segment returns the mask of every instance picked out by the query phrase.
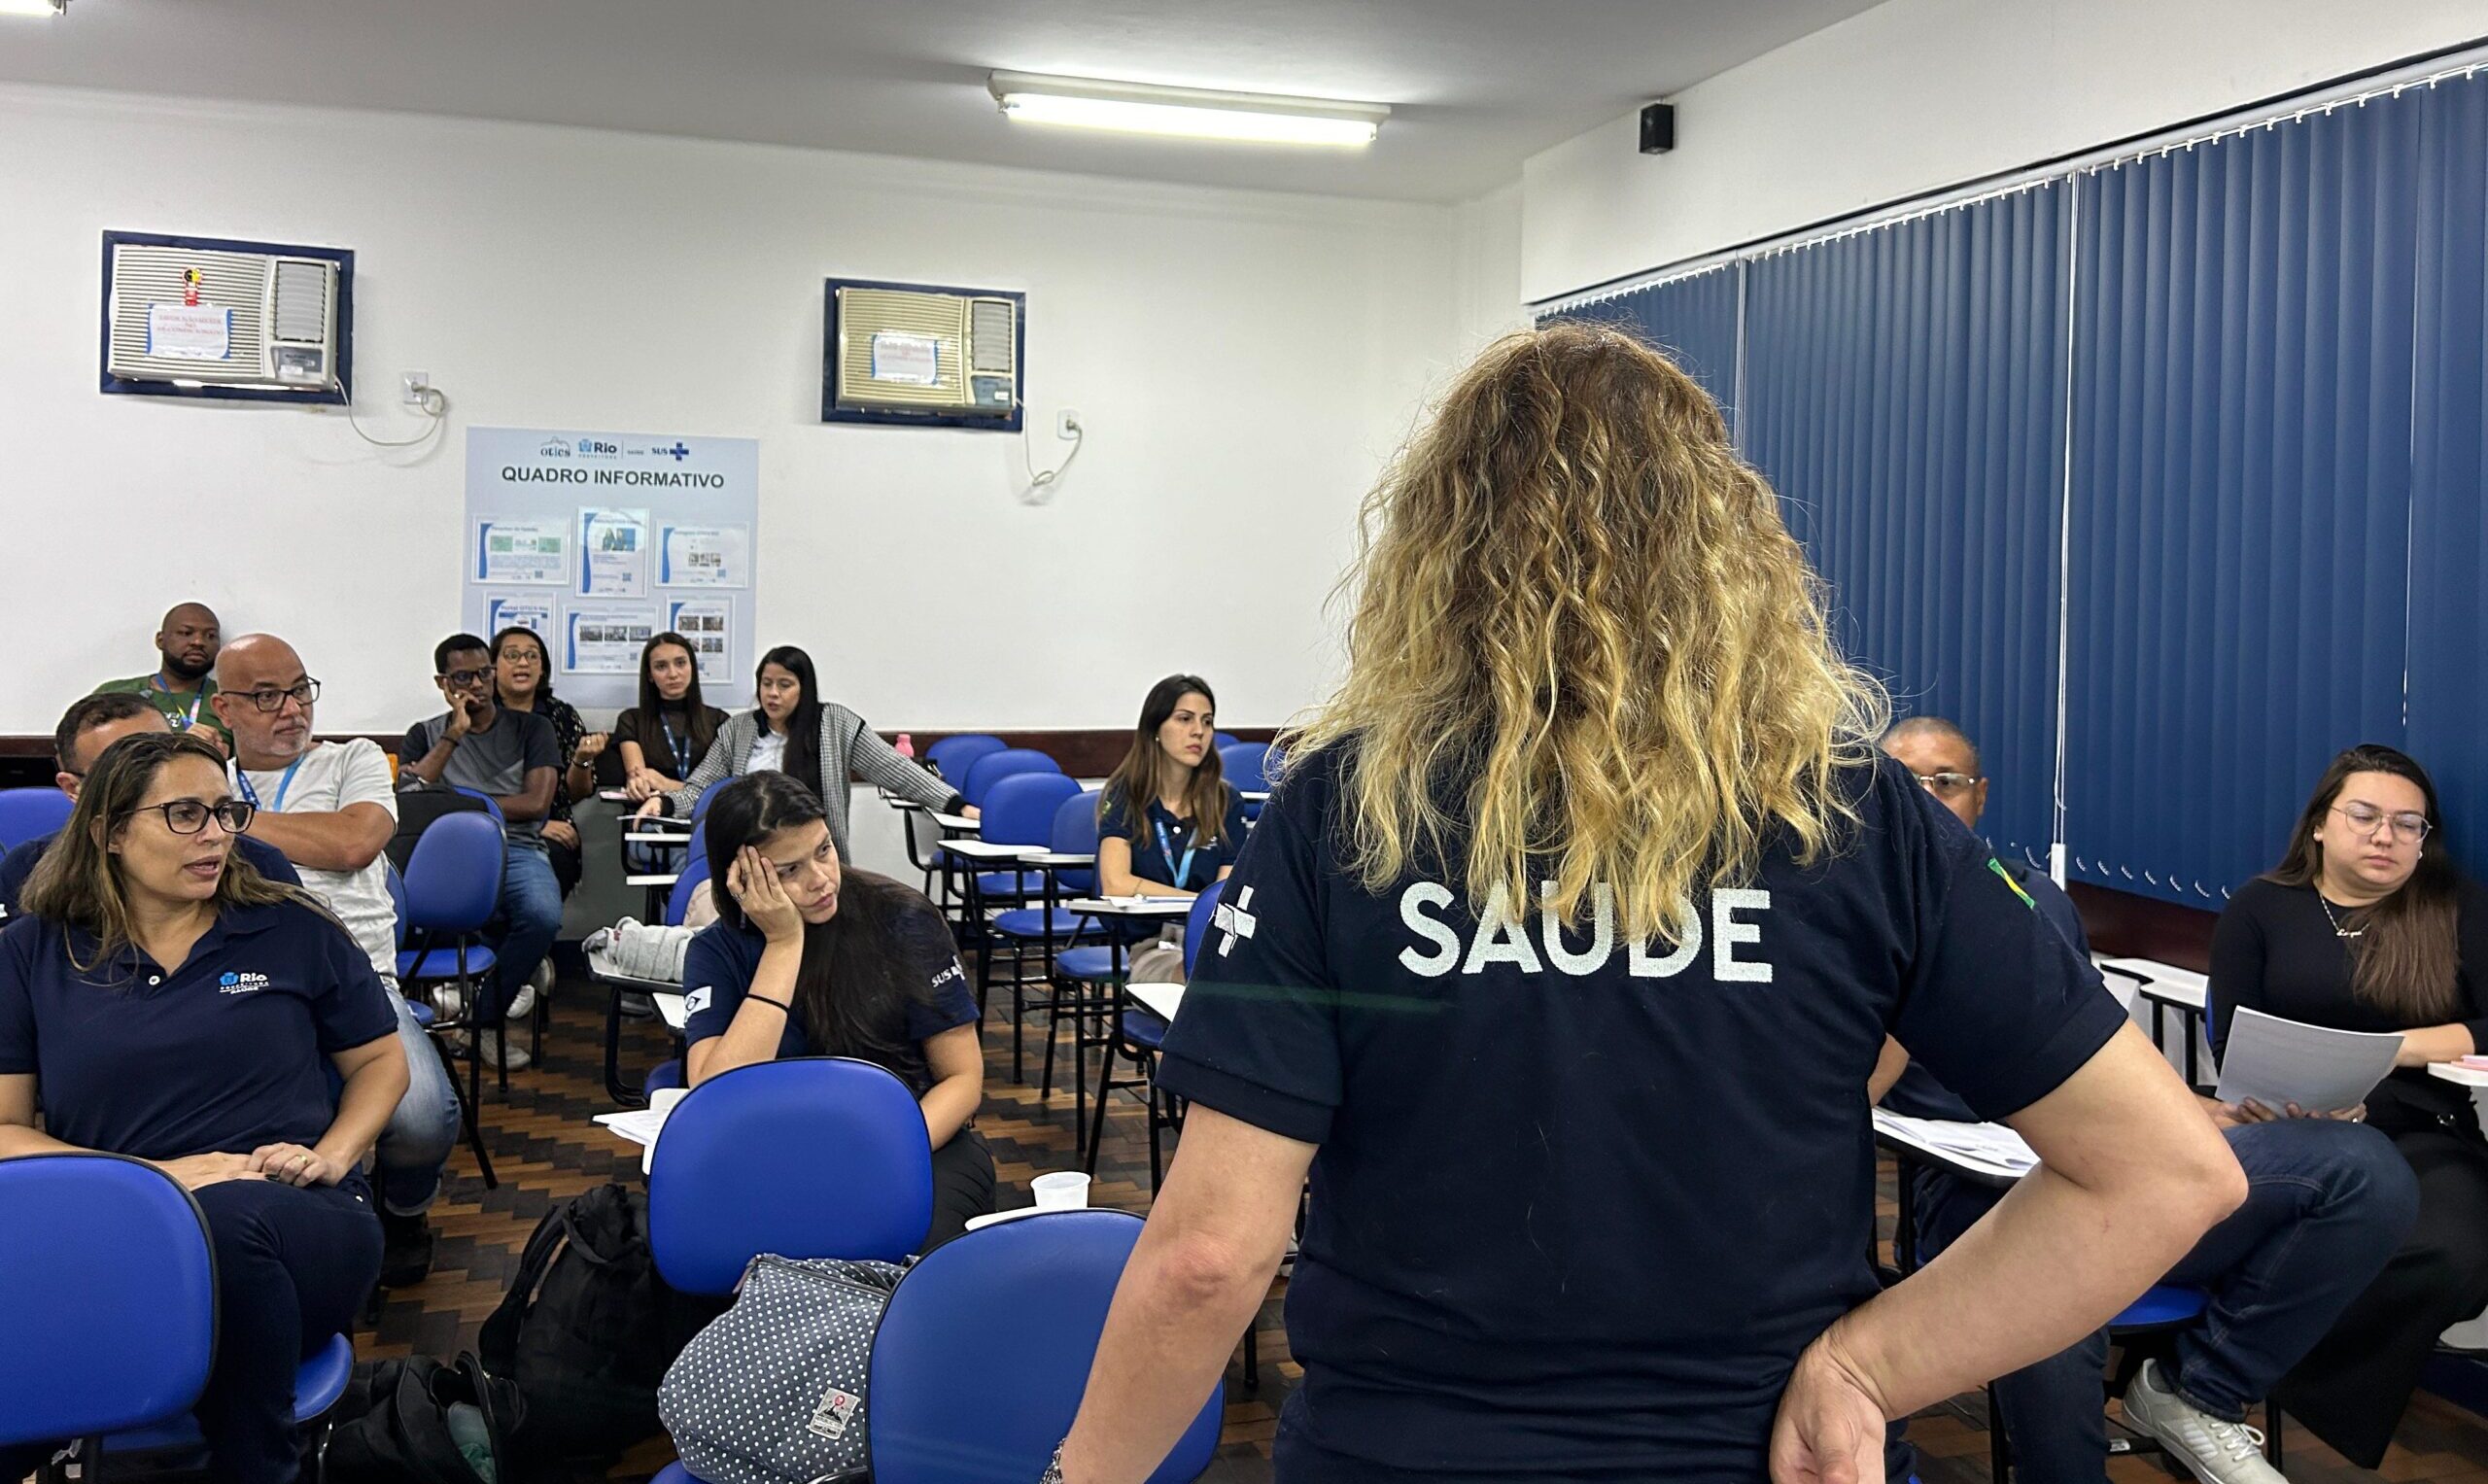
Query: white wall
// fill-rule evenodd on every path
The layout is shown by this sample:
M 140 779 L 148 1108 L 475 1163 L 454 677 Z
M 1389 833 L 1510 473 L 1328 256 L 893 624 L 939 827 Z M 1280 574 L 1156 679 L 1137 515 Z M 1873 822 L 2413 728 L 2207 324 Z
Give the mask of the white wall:
M 2488 7 L 2477 0 L 2394 0 L 2386 5 L 2309 0 L 1890 0 L 1883 5 L 1701 84 L 1676 96 L 1678 149 L 1663 156 L 1638 155 L 1636 117 L 1624 117 L 1532 157 L 1524 169 L 1523 293 L 1536 301 L 1877 204 L 2084 150 L 2488 34 Z
M 1461 248 L 1453 210 L 1197 190 L 608 132 L 0 88 L 0 443 L 8 544 L 0 605 L 24 642 L 0 700 L 0 734 L 48 733 L 63 705 L 101 678 L 151 669 L 154 620 L 177 599 L 209 601 L 227 627 L 289 635 L 328 688 L 318 722 L 329 731 L 398 729 L 432 706 L 430 646 L 458 626 L 464 428 L 479 425 L 758 436 L 762 446 L 759 642 L 800 641 L 815 654 L 828 691 L 886 728 L 1126 726 L 1148 682 L 1176 668 L 1212 676 L 1229 721 L 1273 724 L 1316 696 L 1332 652 L 1321 603 L 1348 550 L 1356 503 L 1458 341 Z M 447 435 L 420 456 L 369 449 L 338 413 L 98 395 L 99 232 L 111 228 L 306 242 L 357 250 L 356 373 L 364 427 L 396 438 L 415 426 L 392 404 L 400 368 L 426 368 L 453 404 Z M 818 420 L 823 277 L 834 274 L 1026 289 L 1034 456 L 1058 463 L 1054 412 L 1080 410 L 1089 443 L 1048 505 L 1023 504 L 1020 440 L 993 433 L 823 427 Z
M 1459 234 L 1457 343 L 1460 353 L 1470 354 L 1503 333 L 1530 323 L 1521 291 L 1522 226 L 1522 186 L 1516 181 L 1456 208 Z

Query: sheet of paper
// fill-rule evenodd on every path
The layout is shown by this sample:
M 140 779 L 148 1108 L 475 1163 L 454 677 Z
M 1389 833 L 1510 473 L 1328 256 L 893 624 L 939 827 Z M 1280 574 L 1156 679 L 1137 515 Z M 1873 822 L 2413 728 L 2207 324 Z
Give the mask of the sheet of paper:
M 742 526 L 694 525 L 665 525 L 660 529 L 658 583 L 675 587 L 743 588 L 749 585 L 749 529 Z
M 578 517 L 580 561 L 578 592 L 581 596 L 604 598 L 637 598 L 646 596 L 650 520 L 646 509 L 582 508 Z
M 1879 1108 L 1872 1111 L 1876 1127 L 1907 1143 L 1914 1143 L 2007 1178 L 2017 1178 L 2038 1165 L 2038 1157 L 2020 1135 L 2006 1125 L 1928 1120 L 1907 1117 Z
M 689 1090 L 675 1087 L 660 1089 L 652 1094 L 648 1108 L 595 1116 L 592 1122 L 607 1126 L 617 1135 L 643 1148 L 642 1162 L 643 1172 L 652 1171 L 654 1152 L 667 1120 Z
M 668 604 L 667 628 L 680 635 L 691 645 L 702 680 L 712 685 L 727 676 L 730 667 L 733 602 L 722 599 L 708 600 L 671 600 Z
M 525 585 L 560 585 L 567 580 L 569 536 L 565 524 L 559 521 L 483 519 L 475 522 L 474 580 L 480 583 Z
M 554 601 L 550 595 L 488 594 L 486 601 L 487 622 L 483 631 L 486 636 L 497 635 L 506 628 L 523 626 L 547 642 L 555 635 Z
M 570 607 L 566 614 L 561 670 L 569 673 L 636 674 L 640 649 L 657 631 L 653 615 L 642 606 L 581 606 Z
M 2310 1025 L 2241 1008 L 2230 1024 L 2216 1096 L 2225 1103 L 2252 1099 L 2277 1111 L 2292 1102 L 2310 1113 L 2338 1112 L 2361 1104 L 2392 1068 L 2403 1038 L 2400 1035 L 2350 1032 Z
M 870 378 L 877 381 L 922 386 L 939 385 L 939 340 L 935 337 L 899 332 L 883 331 L 872 335 Z
M 222 361 L 229 359 L 231 309 L 217 306 L 156 303 L 148 306 L 147 355 L 194 361 Z

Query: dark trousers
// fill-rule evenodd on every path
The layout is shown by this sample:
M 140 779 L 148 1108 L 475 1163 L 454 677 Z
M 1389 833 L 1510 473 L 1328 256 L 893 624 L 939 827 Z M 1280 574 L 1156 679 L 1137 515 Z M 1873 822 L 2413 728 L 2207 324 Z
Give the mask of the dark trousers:
M 236 1180 L 206 1187 L 194 1192 L 207 1223 L 216 1261 L 220 1314 L 215 1365 L 195 1413 L 210 1450 L 213 1477 L 240 1484 L 290 1484 L 297 1470 L 292 1385 L 300 1361 L 351 1328 L 378 1274 L 384 1238 L 372 1203 L 358 1180 L 343 1186 L 298 1189 L 271 1182 Z
M 993 1212 L 998 1204 L 994 1162 L 985 1138 L 972 1127 L 959 1130 L 950 1141 L 932 1152 L 933 1216 L 923 1252 L 928 1252 L 964 1233 L 968 1219 Z
M 2443 1329 L 2488 1310 L 2488 1150 L 2475 1123 L 2464 1116 L 2450 1124 L 2432 1122 L 2396 1130 L 2392 1139 L 2417 1179 L 2417 1222 L 2385 1267 L 2284 1382 L 2277 1395 L 2289 1412 L 2355 1465 L 2376 1468 Z
M 2367 1125 L 2325 1120 L 2292 1120 L 2230 1129 L 2226 1138 L 2249 1179 L 2247 1202 L 2206 1235 L 2166 1276 L 2166 1282 L 2202 1287 L 2211 1296 L 2203 1320 L 2175 1336 L 2173 1364 L 2162 1378 L 2194 1407 L 2229 1421 L 2243 1421 L 2381 1271 L 2419 1213 L 2419 1185 L 2390 1139 Z M 2072 1348 L 1995 1381 L 1995 1396 L 2019 1475 L 2030 1484 L 2097 1484 L 2106 1478 L 2107 1442 L 2102 1379 L 2108 1349 L 2105 1333 L 2095 1333 Z M 1930 1172 L 1917 1173 L 1918 1229 L 1921 1260 L 1944 1250 L 2001 1198 L 2004 1191 Z

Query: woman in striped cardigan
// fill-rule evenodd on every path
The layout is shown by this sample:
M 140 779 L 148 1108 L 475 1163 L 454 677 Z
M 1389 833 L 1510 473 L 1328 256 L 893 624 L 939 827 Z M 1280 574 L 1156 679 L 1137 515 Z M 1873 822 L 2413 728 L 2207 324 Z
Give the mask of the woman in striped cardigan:
M 824 803 L 831 834 L 841 858 L 850 858 L 847 780 L 857 776 L 896 795 L 939 811 L 976 813 L 950 785 L 895 752 L 851 710 L 820 699 L 814 665 L 803 649 L 780 645 L 764 654 L 756 674 L 757 707 L 732 715 L 679 791 L 653 796 L 639 807 L 639 816 L 691 817 L 703 793 L 721 781 L 766 770 L 781 771 L 812 788 Z

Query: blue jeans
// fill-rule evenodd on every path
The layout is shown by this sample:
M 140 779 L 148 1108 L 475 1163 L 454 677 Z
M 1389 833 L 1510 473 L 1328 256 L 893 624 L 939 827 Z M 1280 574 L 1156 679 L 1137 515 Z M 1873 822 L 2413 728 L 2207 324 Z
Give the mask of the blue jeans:
M 409 1085 L 376 1145 L 377 1185 L 382 1206 L 392 1215 L 405 1217 L 423 1214 L 435 1197 L 443 1165 L 455 1147 L 461 1132 L 461 1110 L 453 1080 L 427 1031 L 416 1021 L 411 1006 L 397 993 L 394 981 L 382 981 L 397 1013 L 397 1038 L 408 1063 Z
M 490 1000 L 483 1008 L 488 1018 L 498 1018 L 531 979 L 556 940 L 565 912 L 562 895 L 549 858 L 540 841 L 513 839 L 507 843 L 503 880 L 496 923 L 500 936 L 492 942 L 498 964 Z
M 2206 1234 L 2163 1281 L 2207 1289 L 2211 1298 L 2203 1320 L 2176 1336 L 2174 1364 L 2161 1378 L 2193 1405 L 2216 1417 L 2240 1423 L 2380 1272 L 2417 1218 L 2418 1181 L 2391 1140 L 2366 1124 L 2301 1118 L 2229 1129 L 2225 1134 L 2249 1182 L 2246 1204 Z M 2102 1331 L 2060 1354 L 1995 1381 L 1995 1395 L 2020 1476 L 2030 1484 L 2104 1481 L 2107 1453 L 2103 1381 L 2108 1346 Z M 1994 1206 L 2004 1191 L 1931 1172 L 1915 1172 L 1919 1260 L 1929 1260 Z

